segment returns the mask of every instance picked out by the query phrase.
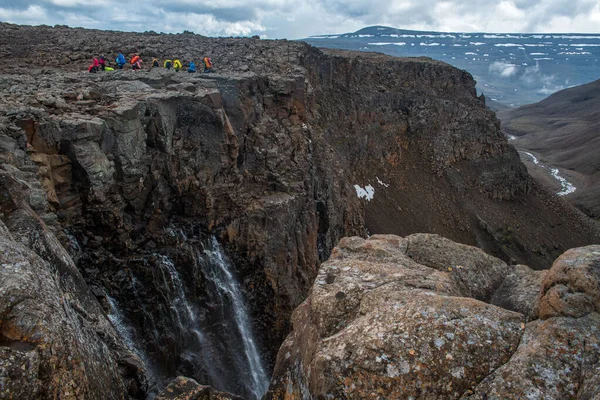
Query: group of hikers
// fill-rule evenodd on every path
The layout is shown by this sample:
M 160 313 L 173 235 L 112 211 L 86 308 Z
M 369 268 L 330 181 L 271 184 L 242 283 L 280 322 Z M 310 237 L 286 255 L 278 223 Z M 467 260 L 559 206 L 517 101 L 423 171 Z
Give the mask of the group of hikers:
M 111 71 L 115 69 L 106 65 L 107 61 L 105 57 L 103 56 L 93 58 L 92 64 L 88 68 L 89 73 L 96 73 L 99 71 Z M 183 69 L 183 65 L 179 59 L 171 60 L 169 59 L 164 61 L 163 67 L 170 71 L 172 69 L 178 72 Z M 131 65 L 132 70 L 142 69 L 142 60 L 140 56 L 135 53 L 129 62 Z M 128 63 L 124 55 L 121 52 L 115 59 L 117 69 L 124 69 L 124 66 Z M 212 60 L 208 57 L 203 57 L 204 72 L 207 73 L 214 72 Z M 188 73 L 196 73 L 196 66 L 194 62 L 190 61 L 187 69 Z M 160 66 L 158 59 L 154 58 L 150 68 L 159 68 Z

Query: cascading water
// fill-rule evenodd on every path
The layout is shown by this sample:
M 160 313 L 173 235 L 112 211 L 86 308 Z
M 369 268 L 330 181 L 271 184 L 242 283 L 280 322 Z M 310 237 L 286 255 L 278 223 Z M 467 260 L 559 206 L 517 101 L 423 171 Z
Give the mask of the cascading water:
M 257 349 L 247 310 L 239 283 L 235 278 L 231 270 L 231 265 L 225 257 L 224 253 L 214 236 L 204 251 L 205 257 L 199 257 L 202 261 L 204 274 L 216 287 L 212 300 L 217 302 L 229 317 L 220 322 L 233 331 L 229 333 L 234 340 L 241 340 L 241 350 L 244 357 L 236 357 L 237 364 L 235 366 L 239 375 L 245 377 L 247 387 L 251 391 L 255 398 L 260 399 L 267 390 L 269 381 L 259 353 Z
M 130 315 L 140 328 L 136 335 L 128 328 L 116 302 L 111 298 L 111 320 L 128 345 L 134 350 L 133 337 L 141 337 L 161 378 L 171 378 L 177 375 L 184 375 L 192 377 L 202 384 L 213 386 L 215 389 L 238 394 L 249 399 L 260 399 L 267 390 L 269 381 L 256 343 L 242 289 L 233 272 L 233 268 L 216 239 L 200 241 L 194 238 L 182 237 L 180 244 L 181 254 L 165 255 L 158 251 L 149 257 L 130 259 L 121 295 L 129 304 Z M 136 353 L 142 358 L 142 352 Z
M 146 378 L 148 382 L 148 392 L 153 393 L 155 388 L 158 383 L 154 369 L 146 353 L 137 346 L 134 339 L 134 328 L 128 323 L 123 315 L 119 306 L 115 299 L 114 299 L 105 292 L 105 297 L 109 306 L 110 310 L 109 314 L 107 316 L 115 328 L 130 351 L 137 355 L 143 363 L 146 369 Z

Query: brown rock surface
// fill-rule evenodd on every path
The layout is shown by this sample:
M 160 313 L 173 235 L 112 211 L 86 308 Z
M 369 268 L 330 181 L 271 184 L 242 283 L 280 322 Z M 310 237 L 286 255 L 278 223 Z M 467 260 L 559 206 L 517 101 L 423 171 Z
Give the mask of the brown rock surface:
M 593 375 L 600 356 L 600 316 L 594 312 L 581 319 L 560 317 L 526 323 L 536 306 L 537 296 L 532 295 L 535 282 L 541 280 L 539 275 L 523 266 L 509 266 L 477 249 L 455 243 L 435 235 L 418 234 L 403 238 L 395 236 L 375 235 L 366 240 L 354 237 L 342 239 L 329 260 L 322 265 L 309 297 L 293 314 L 293 329 L 280 350 L 267 399 L 302 398 L 394 399 L 413 398 L 441 399 L 474 398 L 504 399 L 508 398 L 557 399 L 576 398 L 578 392 L 592 398 L 600 394 L 600 387 Z M 491 292 L 487 297 L 529 314 L 518 313 L 469 297 Z M 475 277 L 473 289 L 467 287 L 466 276 Z M 526 276 L 524 284 L 518 277 Z
M 243 400 L 243 398 L 229 393 L 220 392 L 215 390 L 211 387 L 198 384 L 195 380 L 180 376 L 170 382 L 164 390 L 155 397 L 155 400 Z
M 542 320 L 553 317 L 570 317 L 579 318 L 593 312 L 600 312 L 600 245 L 596 245 L 569 250 L 559 257 L 548 272 L 543 282 L 543 289 L 540 295 L 539 306 L 539 315 Z
M 143 368 L 130 374 L 123 369 L 122 357 L 135 357 L 127 349 L 91 293 L 74 263 L 49 228 L 30 207 L 35 195 L 26 182 L 0 171 L 0 190 L 4 195 L 0 199 L 0 272 L 0 398 L 13 399 L 46 398 L 77 399 L 86 398 L 91 399 L 144 397 L 146 388 Z

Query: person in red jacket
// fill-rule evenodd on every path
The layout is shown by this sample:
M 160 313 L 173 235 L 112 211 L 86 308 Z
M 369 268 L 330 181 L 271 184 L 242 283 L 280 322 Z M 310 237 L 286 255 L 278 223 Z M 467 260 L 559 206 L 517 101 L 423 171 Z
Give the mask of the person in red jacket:
M 91 73 L 95 73 L 98 71 L 99 67 L 99 61 L 95 56 L 93 59 L 93 63 L 88 67 L 88 71 Z

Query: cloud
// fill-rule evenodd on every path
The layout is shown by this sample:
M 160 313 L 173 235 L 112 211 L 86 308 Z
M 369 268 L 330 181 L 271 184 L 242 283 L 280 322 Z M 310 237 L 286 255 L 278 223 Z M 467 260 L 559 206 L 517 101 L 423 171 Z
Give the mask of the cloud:
M 530 88 L 540 88 L 535 90 L 541 95 L 548 95 L 568 87 L 568 80 L 563 84 L 559 83 L 555 74 L 547 74 L 543 73 L 541 65 L 537 62 L 535 66 L 526 67 L 519 79 L 524 86 Z
M 494 62 L 490 64 L 489 69 L 490 74 L 496 74 L 504 78 L 508 78 L 515 75 L 517 73 L 518 69 L 517 65 L 509 63 L 501 62 Z
M 250 35 L 257 34 L 274 38 L 287 38 L 294 39 L 320 34 L 352 32 L 368 25 L 385 25 L 408 29 L 445 31 L 530 32 L 598 32 L 600 24 L 600 3 L 596 0 L 381 0 L 374 2 L 359 0 L 317 0 L 310 2 L 298 2 L 294 0 L 152 0 L 141 2 L 134 2 L 118 0 L 95 0 L 91 2 L 84 0 L 2 0 L 0 7 L 0 20 L 15 23 L 38 24 L 63 24 L 86 27 L 141 31 L 150 30 L 169 32 L 188 30 L 207 35 Z

